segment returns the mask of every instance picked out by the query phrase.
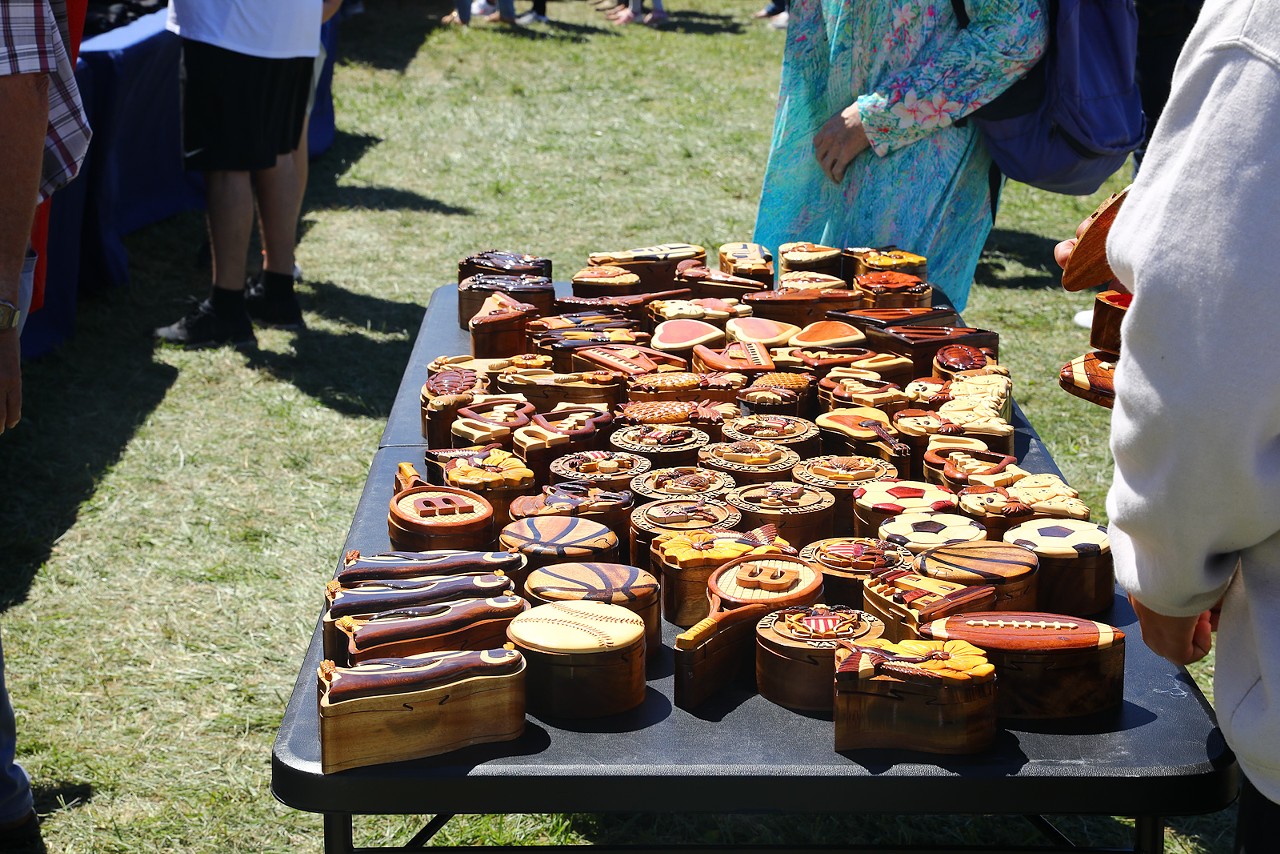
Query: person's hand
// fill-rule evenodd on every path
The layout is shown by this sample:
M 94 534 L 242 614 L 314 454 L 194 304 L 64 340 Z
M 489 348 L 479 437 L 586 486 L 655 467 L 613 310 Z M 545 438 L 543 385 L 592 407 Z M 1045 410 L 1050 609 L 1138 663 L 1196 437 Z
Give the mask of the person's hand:
M 1129 600 L 1139 620 L 1143 640 L 1149 648 L 1162 657 L 1176 664 L 1187 665 L 1203 659 L 1212 648 L 1212 635 L 1217 623 L 1216 608 L 1191 617 L 1171 617 L 1155 612 L 1130 595 Z
M 0 432 L 15 427 L 21 419 L 22 387 L 20 353 L 20 340 L 16 329 L 0 332 Z
M 828 120 L 814 137 L 813 143 L 815 155 L 824 173 L 833 183 L 840 184 L 843 180 L 848 166 L 858 154 L 871 147 L 864 130 L 856 104 L 852 104 Z
M 1076 232 L 1076 237 L 1062 241 L 1055 245 L 1053 252 L 1054 258 L 1059 267 L 1065 269 L 1069 259 L 1079 240 L 1092 220 L 1087 218 L 1078 225 Z M 1113 279 L 1105 286 L 1110 289 L 1125 293 L 1129 292 L 1118 279 Z

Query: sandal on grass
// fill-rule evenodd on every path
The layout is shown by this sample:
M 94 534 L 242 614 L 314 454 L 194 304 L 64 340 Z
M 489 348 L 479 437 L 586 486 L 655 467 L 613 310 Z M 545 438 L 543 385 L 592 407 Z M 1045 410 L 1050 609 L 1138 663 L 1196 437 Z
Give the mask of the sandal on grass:
M 468 22 L 462 20 L 457 11 L 453 11 L 440 19 L 440 25 L 447 26 L 467 26 Z

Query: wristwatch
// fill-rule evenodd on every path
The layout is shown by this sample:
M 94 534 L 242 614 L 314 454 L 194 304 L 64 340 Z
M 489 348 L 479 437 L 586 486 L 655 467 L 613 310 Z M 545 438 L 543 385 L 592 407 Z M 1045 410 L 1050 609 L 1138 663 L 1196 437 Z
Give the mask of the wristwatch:
M 6 300 L 0 299 L 0 331 L 5 331 L 16 328 L 19 323 L 21 313 L 18 307 L 12 303 Z

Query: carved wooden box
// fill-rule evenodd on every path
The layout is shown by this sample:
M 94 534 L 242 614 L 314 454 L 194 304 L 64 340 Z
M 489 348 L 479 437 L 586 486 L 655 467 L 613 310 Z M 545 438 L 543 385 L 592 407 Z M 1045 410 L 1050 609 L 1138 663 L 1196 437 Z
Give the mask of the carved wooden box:
M 621 267 L 639 276 L 642 289 L 649 291 L 669 289 L 675 285 L 676 268 L 682 262 L 693 261 L 703 265 L 706 260 L 705 248 L 685 243 L 668 243 L 630 250 L 590 253 L 588 260 L 589 266 L 610 266 Z
M 663 613 L 669 622 L 682 627 L 692 626 L 709 615 L 710 605 L 707 593 L 707 583 L 712 573 L 731 560 L 776 552 L 792 554 L 795 550 L 770 526 L 748 532 L 714 529 L 662 533 L 651 541 L 649 560 L 653 571 L 662 575 Z
M 1075 358 L 1061 369 L 1059 377 L 1059 386 L 1072 395 L 1106 408 L 1112 408 L 1114 401 L 1114 375 L 1116 359 L 1109 354 L 1098 351 L 1094 351 Z
M 582 297 L 627 296 L 639 294 L 644 290 L 638 275 L 622 267 L 610 265 L 583 268 L 571 277 L 572 294 Z
M 944 617 L 975 610 L 990 610 L 995 602 L 995 589 L 990 586 L 969 586 L 926 577 L 912 571 L 900 569 L 878 569 L 871 572 L 863 587 L 863 608 L 881 619 L 887 625 L 883 636 L 894 641 L 919 637 L 919 625 Z
M 762 617 L 756 626 L 756 682 L 760 695 L 779 705 L 801 711 L 828 712 L 832 711 L 834 695 L 835 654 L 839 640 L 866 640 L 881 637 L 884 625 L 873 616 L 851 607 L 842 605 L 813 604 L 808 606 L 785 608 Z
M 734 342 L 719 350 L 698 346 L 693 347 L 691 358 L 692 370 L 704 372 L 738 372 L 753 376 L 774 370 L 775 366 L 770 355 L 768 346 L 757 342 Z
M 738 392 L 736 399 L 745 415 L 782 415 L 794 417 L 802 417 L 802 403 L 800 395 L 792 389 L 766 386 L 760 387 L 753 386 Z
M 783 243 L 778 247 L 779 267 L 779 275 L 792 271 L 809 271 L 822 273 L 836 277 L 840 276 L 842 265 L 842 253 L 840 249 L 810 242 L 799 241 Z
M 451 429 L 459 408 L 472 402 L 476 394 L 483 392 L 487 382 L 473 371 L 450 369 L 438 373 L 428 378 L 420 391 L 421 432 L 430 447 L 442 448 L 449 447 L 452 441 Z
M 800 461 L 799 455 L 793 450 L 768 440 L 750 440 L 737 442 L 712 443 L 699 450 L 699 462 L 701 466 L 714 470 L 726 472 L 739 484 L 758 484 L 789 479 L 792 468 Z
M 820 568 L 824 579 L 824 602 L 835 605 L 846 605 L 860 609 L 864 606 L 863 587 L 872 572 L 887 569 L 911 569 L 914 556 L 901 546 L 875 538 L 840 536 L 818 540 L 804 547 L 799 556 Z
M 951 326 L 959 324 L 959 318 L 953 309 L 937 306 L 919 306 L 917 307 L 885 308 L 859 308 L 835 311 L 830 316 L 834 319 L 842 320 L 856 326 L 866 332 L 869 327 L 882 328 L 889 326 L 916 325 L 930 325 Z
M 1038 589 L 1038 610 L 1075 616 L 1086 616 L 1100 613 L 1112 606 L 1114 595 L 1114 570 L 1106 527 L 1092 522 L 1072 519 L 1041 519 L 1020 524 L 1006 531 L 1004 541 L 1031 549 L 1039 560 Z
M 696 298 L 723 298 L 740 299 L 751 293 L 766 289 L 770 287 L 754 278 L 741 276 L 707 267 L 702 261 L 683 261 L 678 265 L 674 274 L 673 283 L 679 287 L 688 288 Z
M 540 410 L 549 410 L 559 403 L 584 404 L 600 404 L 612 409 L 621 403 L 625 394 L 625 385 L 623 375 L 609 371 L 596 371 L 560 373 L 544 368 L 539 369 L 528 368 L 512 370 L 499 374 L 495 382 L 498 393 L 519 394 Z
M 677 466 L 691 466 L 697 463 L 698 450 L 710 442 L 710 437 L 703 431 L 692 427 L 663 424 L 639 424 L 618 429 L 610 438 L 610 445 L 617 450 L 635 454 L 649 460 L 655 468 L 665 468 Z
M 814 322 L 823 320 L 830 312 L 856 308 L 861 305 L 862 297 L 858 292 L 844 288 L 842 280 L 837 287 L 825 289 L 790 287 L 775 291 L 764 291 L 744 296 L 743 300 L 751 308 L 753 315 L 801 327 Z
M 539 494 L 522 496 L 513 500 L 510 506 L 510 520 L 515 521 L 533 517 L 570 516 L 598 522 L 615 532 L 626 531 L 633 506 L 632 493 L 628 490 L 614 491 L 588 482 L 572 481 L 545 486 Z
M 425 551 L 437 549 L 459 549 L 484 550 L 492 543 L 494 532 L 493 506 L 483 497 L 468 490 L 424 484 L 399 490 L 389 502 L 388 529 L 390 541 L 394 548 L 405 551 Z
M 552 484 L 570 481 L 582 481 L 615 491 L 632 489 L 630 485 L 633 479 L 650 471 L 653 465 L 649 460 L 638 455 L 620 451 L 606 450 L 591 450 L 562 455 L 553 460 L 549 470 Z
M 499 291 L 491 294 L 485 299 L 480 309 L 469 321 L 472 354 L 478 358 L 503 358 L 525 353 L 526 345 L 525 328 L 528 321 L 538 316 L 538 310 L 534 305 L 521 302 Z
M 653 569 L 649 563 L 650 545 L 656 536 L 666 533 L 679 533 L 715 529 L 733 529 L 738 527 L 742 520 L 741 513 L 721 501 L 699 496 L 695 498 L 670 498 L 649 503 L 633 509 L 629 532 L 630 562 L 644 569 Z
M 627 384 L 628 400 L 633 401 L 668 400 L 695 401 L 707 400 L 722 401 L 733 401 L 742 387 L 746 384 L 746 376 L 731 372 L 700 373 L 677 371 L 669 371 L 632 377 Z
M 555 563 L 568 562 L 615 562 L 618 557 L 618 537 L 606 526 L 588 519 L 568 516 L 536 516 L 513 521 L 504 527 L 498 537 L 499 547 L 526 557 L 529 571 Z M 523 584 L 525 579 L 521 578 L 518 583 Z
M 912 359 L 914 377 L 928 376 L 932 374 L 932 364 L 934 356 L 941 347 L 951 344 L 968 344 L 975 347 L 989 349 L 998 357 L 999 337 L 995 332 L 968 327 L 908 325 L 866 329 L 869 345 L 873 350 L 898 353 Z
M 516 585 L 522 583 L 525 576 L 526 559 L 522 556 L 501 551 L 438 550 L 426 552 L 406 551 L 364 555 L 359 550 L 348 550 L 334 580 L 345 588 L 373 582 L 426 580 L 431 578 L 476 573 L 506 575 Z
M 1120 327 L 1124 317 L 1132 301 L 1132 294 L 1124 293 L 1113 290 L 1108 290 L 1097 294 L 1095 298 L 1090 339 L 1090 345 L 1096 350 L 1118 357 L 1120 352 Z
M 501 292 L 516 301 L 534 306 L 539 317 L 553 314 L 554 286 L 550 278 L 540 275 L 502 275 L 485 273 L 474 275 L 460 281 L 458 285 L 458 322 L 461 329 L 468 330 L 470 320 L 479 313 L 486 299 L 495 292 Z
M 957 513 L 932 512 L 898 514 L 881 522 L 878 533 L 880 538 L 903 546 L 914 554 L 920 554 L 929 549 L 962 543 L 969 543 L 985 540 L 988 532 L 981 522 Z
M 342 667 L 381 658 L 406 656 L 435 651 L 457 649 L 491 649 L 503 644 L 506 625 L 517 615 L 528 609 L 528 603 L 519 596 L 503 594 L 483 599 L 462 599 L 415 606 L 402 606 L 367 615 L 339 617 L 334 622 L 336 645 L 325 650 L 325 655 Z
M 851 280 L 858 276 L 889 272 L 915 276 L 923 279 L 927 277 L 927 257 L 893 247 L 870 248 L 866 247 L 848 247 L 843 250 L 843 265 L 844 275 Z
M 457 409 L 457 416 L 450 427 L 451 441 L 456 448 L 497 443 L 507 451 L 513 448 L 513 435 L 516 430 L 529 424 L 536 413 L 536 408 L 521 396 L 515 395 L 478 395 L 469 403 Z
M 1005 542 L 986 540 L 937 547 L 924 552 L 917 556 L 914 563 L 915 571 L 924 576 L 968 586 L 988 585 L 994 587 L 996 596 L 993 609 L 1003 611 L 1023 611 L 1036 609 L 1039 558 L 1028 549 Z
M 479 252 L 460 259 L 458 263 L 458 281 L 461 282 L 467 278 L 484 274 L 514 276 L 537 276 L 551 279 L 553 276 L 551 259 L 523 253 L 492 249 Z
M 710 500 L 719 499 L 737 485 L 729 473 L 693 466 L 678 466 L 657 469 L 636 475 L 629 483 L 637 504 L 673 498 L 704 498 Z
M 749 415 L 733 419 L 725 423 L 722 433 L 725 442 L 765 440 L 793 449 L 803 459 L 816 455 L 820 449 L 819 431 L 814 423 L 805 419 L 778 415 Z
M 618 563 L 570 562 L 544 567 L 533 571 L 523 587 L 527 599 L 535 605 L 572 601 L 600 601 L 620 606 L 640 616 L 644 623 L 646 655 L 653 656 L 661 651 L 661 638 L 659 582 L 652 574 L 637 567 Z
M 773 524 L 780 534 L 797 548 L 832 535 L 835 500 L 832 494 L 821 488 L 787 480 L 742 485 L 727 494 L 724 501 L 741 512 L 744 526 L 750 528 Z
M 554 310 L 559 313 L 571 313 L 595 310 L 619 311 L 628 319 L 647 326 L 647 307 L 652 301 L 686 299 L 692 295 L 688 289 L 680 288 L 671 290 L 621 296 L 582 297 L 578 296 L 558 296 L 554 305 Z
M 774 266 L 772 253 L 765 247 L 756 243 L 738 242 L 722 244 L 718 252 L 719 266 L 722 271 L 738 276 L 755 280 L 769 288 L 773 287 L 774 275 Z

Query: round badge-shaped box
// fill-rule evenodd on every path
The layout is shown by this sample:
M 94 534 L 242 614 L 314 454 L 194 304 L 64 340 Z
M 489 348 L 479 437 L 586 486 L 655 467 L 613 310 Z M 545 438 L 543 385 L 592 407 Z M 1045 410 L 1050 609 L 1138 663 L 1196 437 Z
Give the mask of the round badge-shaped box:
M 1095 523 L 1073 519 L 1041 519 L 1022 523 L 1009 529 L 1004 536 L 1004 541 L 1030 549 L 1039 560 L 1038 593 L 1038 610 L 1075 616 L 1085 616 L 1100 613 L 1111 606 L 1114 598 L 1114 572 L 1107 528 Z
M 914 557 L 905 547 L 876 538 L 841 536 L 819 540 L 803 548 L 800 553 L 800 557 L 819 567 L 824 577 L 824 600 L 829 604 L 846 605 L 857 608 L 863 607 L 863 584 L 873 571 L 900 569 L 910 569 Z
M 738 484 L 768 483 L 780 479 L 787 479 L 791 471 L 801 458 L 794 450 L 768 440 L 751 440 L 747 441 L 711 443 L 699 451 L 699 461 L 702 466 L 729 473 Z
M 954 513 L 957 507 L 957 496 L 944 487 L 922 481 L 904 480 L 882 480 L 863 484 L 854 490 L 855 532 L 860 536 L 878 536 L 881 524 L 890 517 L 905 513 L 938 512 Z
M 986 528 L 978 521 L 956 513 L 904 513 L 887 519 L 880 525 L 879 534 L 882 539 L 904 546 L 913 554 L 917 555 L 931 548 L 978 541 L 986 539 Z
M 618 554 L 618 538 L 607 526 L 587 519 L 567 516 L 535 516 L 514 521 L 503 528 L 498 538 L 499 546 L 507 551 L 523 555 L 528 559 L 527 571 L 556 563 L 577 561 L 592 562 L 614 562 Z M 519 578 L 516 582 L 522 586 L 526 578 Z
M 742 523 L 742 516 L 739 511 L 718 500 L 701 498 L 679 498 L 651 502 L 632 511 L 630 530 L 630 552 L 632 561 L 641 568 L 649 569 L 649 550 L 653 539 L 660 534 L 716 529 L 735 529 Z
M 916 571 L 923 576 L 972 586 L 990 585 L 996 588 L 996 611 L 1029 611 L 1034 609 L 1037 599 L 1038 558 L 1030 549 L 1010 543 L 985 540 L 937 547 L 921 553 L 915 560 Z
M 820 449 L 819 431 L 814 423 L 802 418 L 779 415 L 747 415 L 726 422 L 723 428 L 723 441 L 730 442 L 757 440 L 766 440 L 794 449 L 802 459 L 817 455 Z
M 595 718 L 621 713 L 640 705 L 644 700 L 645 622 L 640 616 L 618 605 L 596 601 L 561 601 L 534 607 L 513 619 L 507 629 L 507 637 L 527 659 L 526 698 L 529 711 L 540 716 L 564 718 Z
M 691 465 L 654 469 L 646 473 L 635 476 L 629 484 L 637 504 L 667 499 L 688 497 L 712 499 L 719 499 L 737 485 L 729 473 Z
M 844 536 L 852 536 L 854 532 L 853 494 L 858 487 L 867 482 L 898 478 L 897 469 L 886 460 L 858 455 L 826 455 L 800 461 L 792 470 L 793 480 L 830 491 L 835 498 L 834 534 Z
M 798 549 L 816 540 L 831 536 L 833 532 L 835 499 L 831 492 L 792 480 L 767 483 L 741 486 L 726 495 L 725 501 L 742 513 L 744 528 L 751 528 L 772 524 L 782 536 Z
M 858 642 L 882 637 L 884 625 L 878 618 L 855 608 L 842 605 L 815 604 L 779 610 L 763 617 L 756 625 L 756 674 L 759 693 L 768 700 L 782 706 L 803 711 L 825 712 L 832 710 L 835 669 L 835 653 L 840 641 Z
M 552 484 L 570 481 L 583 481 L 612 490 L 629 490 L 632 479 L 651 470 L 652 464 L 649 460 L 638 455 L 619 451 L 597 450 L 572 453 L 559 457 L 550 463 L 550 476 Z
M 610 444 L 614 449 L 638 455 L 648 460 L 657 468 L 696 464 L 698 450 L 710 442 L 708 434 L 696 428 L 682 425 L 652 424 L 638 424 L 618 429 L 610 438 Z
M 388 531 L 392 547 L 404 551 L 425 551 L 441 549 L 486 550 L 493 539 L 493 507 L 486 499 L 468 490 L 423 484 L 400 491 L 391 499 L 388 516 Z
M 638 615 L 644 620 L 646 652 L 650 657 L 661 650 L 661 632 L 659 612 L 659 582 L 652 574 L 636 567 L 623 564 L 591 562 L 585 563 L 572 562 L 552 565 L 535 570 L 525 582 L 524 589 L 527 599 L 536 604 L 571 601 L 599 601 L 618 605 Z

